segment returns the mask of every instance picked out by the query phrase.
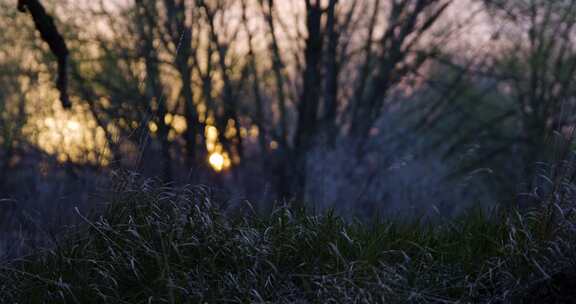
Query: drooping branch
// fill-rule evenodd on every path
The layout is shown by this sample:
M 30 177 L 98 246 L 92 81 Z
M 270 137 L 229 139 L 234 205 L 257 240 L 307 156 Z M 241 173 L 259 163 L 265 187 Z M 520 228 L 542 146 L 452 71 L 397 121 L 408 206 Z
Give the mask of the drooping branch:
M 18 0 L 18 10 L 24 13 L 29 12 L 33 19 L 36 29 L 40 33 L 42 40 L 48 44 L 52 53 L 57 57 L 58 64 L 57 87 L 60 93 L 60 98 L 63 108 L 69 108 L 71 106 L 67 92 L 67 64 L 69 52 L 65 41 L 55 26 L 53 18 L 48 14 L 39 0 Z

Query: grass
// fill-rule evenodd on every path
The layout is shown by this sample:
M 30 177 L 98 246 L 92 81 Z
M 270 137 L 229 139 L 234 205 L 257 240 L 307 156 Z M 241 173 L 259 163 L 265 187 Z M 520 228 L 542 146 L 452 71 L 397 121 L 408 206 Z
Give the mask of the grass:
M 77 213 L 84 223 L 67 234 L 55 247 L 0 265 L 0 303 L 331 303 L 572 303 L 576 288 L 568 282 L 576 280 L 575 220 L 570 206 L 561 202 L 522 212 L 512 210 L 487 212 L 476 208 L 457 218 L 434 223 L 424 221 L 404 222 L 381 220 L 373 223 L 347 222 L 330 212 L 315 216 L 289 206 L 277 206 L 269 216 L 255 215 L 248 204 L 234 209 L 227 208 L 213 199 L 209 189 L 201 187 L 165 187 L 153 181 L 127 178 L 111 191 L 104 212 L 89 216 Z

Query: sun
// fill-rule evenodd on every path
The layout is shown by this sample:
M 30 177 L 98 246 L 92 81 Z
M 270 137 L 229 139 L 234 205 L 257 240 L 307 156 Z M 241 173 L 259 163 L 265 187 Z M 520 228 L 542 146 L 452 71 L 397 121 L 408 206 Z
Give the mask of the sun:
M 215 152 L 210 155 L 209 160 L 210 165 L 217 171 L 221 171 L 224 169 L 225 161 L 224 157 L 222 154 Z

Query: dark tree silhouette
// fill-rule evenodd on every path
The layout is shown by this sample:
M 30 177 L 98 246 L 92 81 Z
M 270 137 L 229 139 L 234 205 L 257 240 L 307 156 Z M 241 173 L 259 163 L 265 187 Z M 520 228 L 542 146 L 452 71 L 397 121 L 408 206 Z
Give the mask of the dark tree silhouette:
M 33 19 L 36 28 L 40 34 L 43 41 L 45 41 L 49 46 L 52 53 L 57 57 L 58 63 L 57 87 L 60 93 L 60 98 L 63 108 L 69 108 L 71 106 L 67 92 L 67 72 L 68 48 L 63 38 L 58 31 L 51 16 L 47 13 L 40 1 L 36 0 L 18 0 L 18 10 L 24 13 L 29 12 Z

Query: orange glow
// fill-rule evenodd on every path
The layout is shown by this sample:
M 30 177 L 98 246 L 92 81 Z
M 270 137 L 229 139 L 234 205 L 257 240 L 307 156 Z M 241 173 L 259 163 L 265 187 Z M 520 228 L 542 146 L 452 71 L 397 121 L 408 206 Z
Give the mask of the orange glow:
M 85 105 L 76 103 L 71 111 L 65 111 L 59 107 L 59 101 L 55 98 L 51 98 L 56 106 L 53 105 L 45 106 L 28 105 L 28 111 L 29 119 L 23 130 L 24 135 L 34 144 L 40 149 L 46 153 L 52 155 L 60 162 L 90 163 L 106 166 L 110 158 L 110 154 L 103 129 L 97 126 L 93 118 L 87 110 Z M 47 95 L 52 93 L 49 89 L 44 88 L 38 92 Z M 31 94 L 31 98 L 36 96 Z
M 230 156 L 224 149 L 222 145 L 218 140 L 219 131 L 215 126 L 209 125 L 205 127 L 206 144 L 206 148 L 209 153 L 208 162 L 215 171 L 220 172 L 227 169 L 231 168 L 232 162 Z
M 229 169 L 232 163 L 229 154 L 226 152 L 213 152 L 209 154 L 208 162 L 215 171 L 218 172 Z
M 156 123 L 151 121 L 148 124 L 149 129 L 151 133 L 156 133 L 158 131 L 158 127 Z
M 210 155 L 209 160 L 210 165 L 212 166 L 214 170 L 218 171 L 218 172 L 223 170 L 224 168 L 224 158 L 222 154 L 215 152 Z
M 271 141 L 270 143 L 270 147 L 273 151 L 274 150 L 278 148 L 278 142 L 274 141 Z

